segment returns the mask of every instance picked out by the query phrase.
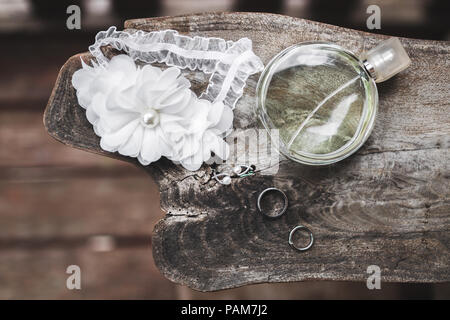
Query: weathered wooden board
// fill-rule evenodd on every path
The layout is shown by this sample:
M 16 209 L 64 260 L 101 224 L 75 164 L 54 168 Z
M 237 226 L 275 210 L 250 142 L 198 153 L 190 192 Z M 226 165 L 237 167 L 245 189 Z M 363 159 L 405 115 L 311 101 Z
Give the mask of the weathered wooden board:
M 450 46 L 448 42 L 401 39 L 412 60 L 410 68 L 379 87 L 380 105 L 375 128 L 370 138 L 358 153 L 336 165 L 318 168 L 304 166 L 281 158 L 277 175 L 257 175 L 243 179 L 234 179 L 230 186 L 222 186 L 212 179 L 211 170 L 207 165 L 194 174 L 164 159 L 143 169 L 155 179 L 161 191 L 161 207 L 167 214 L 155 227 L 152 240 L 155 263 L 164 275 L 174 281 L 202 291 L 218 290 L 252 283 L 297 281 L 310 279 L 349 280 L 366 280 L 368 265 L 377 265 L 381 268 L 383 281 L 414 282 L 445 282 L 450 280 L 450 207 L 449 160 L 450 130 L 449 101 L 450 77 L 447 71 L 450 63 Z M 233 40 L 246 36 L 253 40 L 254 50 L 265 63 L 283 48 L 302 41 L 321 40 L 336 42 L 358 54 L 386 37 L 278 15 L 249 13 L 223 13 L 131 20 L 126 22 L 125 27 L 150 31 L 171 28 L 190 35 L 216 36 Z M 68 60 L 61 70 L 45 113 L 44 123 L 49 133 L 58 140 L 73 147 L 138 164 L 131 159 L 105 152 L 99 148 L 99 139 L 94 133 L 75 97 L 75 91 L 71 85 L 71 76 L 80 66 L 80 54 Z M 278 220 L 265 220 L 256 211 L 256 198 L 261 189 L 275 185 L 287 193 L 290 204 L 287 214 Z M 252 110 L 257 79 L 257 74 L 249 79 L 245 94 L 235 109 L 234 127 L 254 130 L 259 127 Z M 299 223 L 310 226 L 317 241 L 311 250 L 301 253 L 292 250 L 287 241 L 289 230 Z M 204 86 L 193 73 L 188 73 L 197 92 Z M 81 54 L 88 61 L 90 54 Z M 259 162 L 256 169 L 262 169 Z
M 361 299 L 389 299 L 410 298 L 441 299 L 449 296 L 448 286 L 435 284 L 421 285 L 391 283 L 382 285 L 382 290 L 367 290 L 365 284 L 352 282 L 303 282 L 276 284 L 260 284 L 211 293 L 196 292 L 184 286 L 176 285 L 163 277 L 155 266 L 148 247 L 126 247 L 107 252 L 96 252 L 85 246 L 81 245 L 75 247 L 59 246 L 42 248 L 2 249 L 0 256 L 0 299 L 212 299 Z M 66 268 L 75 264 L 81 268 L 81 290 L 68 290 L 66 286 L 67 277 Z
M 59 167 L 109 169 L 118 169 L 126 167 L 130 167 L 130 165 L 113 159 L 98 156 L 77 150 L 66 148 L 50 137 L 48 135 L 42 125 L 42 113 L 39 111 L 31 112 L 28 110 L 24 111 L 19 109 L 19 111 L 0 111 L 0 146 L 0 166 L 5 170 L 6 168 L 41 167 Z
M 9 250 L 2 250 L 0 257 L 0 299 L 172 299 L 177 298 L 177 288 L 161 276 L 152 262 L 152 258 L 148 253 L 148 247 L 123 248 L 107 252 L 94 252 L 83 246 L 76 247 L 49 247 L 39 250 L 31 249 Z M 68 275 L 65 270 L 71 265 L 78 265 L 81 270 L 81 290 L 69 290 L 66 286 Z
M 110 170 L 107 177 L 101 177 L 92 172 L 87 171 L 84 177 L 81 175 L 57 176 L 62 171 L 56 167 L 48 169 L 25 169 L 17 170 L 8 178 L 1 174 L 0 179 L 0 248 L 2 241 L 14 242 L 16 240 L 25 244 L 34 240 L 39 243 L 41 239 L 57 239 L 84 238 L 86 242 L 89 237 L 104 234 L 115 236 L 145 239 L 145 243 L 150 244 L 150 239 L 148 231 L 163 215 L 159 209 L 155 184 L 134 175 L 125 178 L 122 174 L 115 176 Z M 40 176 L 33 175 L 33 171 L 40 171 Z

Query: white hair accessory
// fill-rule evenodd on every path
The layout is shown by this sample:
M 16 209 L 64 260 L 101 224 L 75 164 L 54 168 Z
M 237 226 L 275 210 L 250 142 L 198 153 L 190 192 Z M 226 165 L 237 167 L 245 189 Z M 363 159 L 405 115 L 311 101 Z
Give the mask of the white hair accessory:
M 91 67 L 82 61 L 82 68 L 74 73 L 72 83 L 76 90 L 79 103 L 85 109 L 88 121 L 93 124 L 95 133 L 101 137 L 100 145 L 104 150 L 132 157 L 137 157 L 141 164 L 147 165 L 163 156 L 180 163 L 187 169 L 194 171 L 199 169 L 202 163 L 209 160 L 212 153 L 224 160 L 228 157 L 229 147 L 223 139 L 231 130 L 233 118 L 233 109 L 237 101 L 242 95 L 247 78 L 254 73 L 260 72 L 264 68 L 261 60 L 253 53 L 251 40 L 244 38 L 234 42 L 217 38 L 191 37 L 183 36 L 172 30 L 150 32 L 138 31 L 117 31 L 114 26 L 105 31 L 97 34 L 96 41 L 89 49 L 96 60 Z M 190 89 L 190 82 L 180 74 L 180 70 L 186 68 L 200 71 L 211 75 L 207 90 L 198 98 Z M 109 45 L 128 54 L 115 56 L 109 61 L 102 53 L 101 46 Z M 163 71 L 159 68 L 148 65 L 141 67 L 136 65 L 135 59 L 147 63 L 164 63 L 171 67 Z

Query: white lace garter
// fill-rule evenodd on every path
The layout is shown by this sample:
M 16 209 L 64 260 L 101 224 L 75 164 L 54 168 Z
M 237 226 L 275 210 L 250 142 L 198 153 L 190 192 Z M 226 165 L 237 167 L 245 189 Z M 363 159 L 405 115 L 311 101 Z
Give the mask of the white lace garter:
M 263 63 L 253 52 L 251 39 L 243 38 L 235 42 L 216 38 L 180 36 L 177 31 L 169 30 L 151 32 L 137 31 L 116 31 L 116 27 L 111 27 L 106 31 L 98 32 L 95 43 L 88 48 L 96 59 L 90 67 L 82 60 L 82 68 L 74 73 L 72 81 L 80 105 L 85 108 L 88 121 L 92 124 L 96 134 L 101 137 L 100 144 L 102 149 L 138 159 L 141 164 L 147 165 L 164 156 L 192 171 L 198 170 L 203 162 L 211 160 L 212 152 L 222 160 L 226 160 L 229 153 L 229 147 L 223 138 L 231 131 L 233 119 L 233 110 L 238 100 L 242 95 L 248 76 L 263 70 Z M 190 83 L 179 71 L 186 68 L 211 74 L 207 89 L 198 98 L 190 89 Z M 108 60 L 103 54 L 100 48 L 107 45 L 125 52 Z M 164 70 L 150 65 L 152 63 L 164 63 L 170 67 Z M 136 60 L 148 63 L 144 66 L 136 65 Z

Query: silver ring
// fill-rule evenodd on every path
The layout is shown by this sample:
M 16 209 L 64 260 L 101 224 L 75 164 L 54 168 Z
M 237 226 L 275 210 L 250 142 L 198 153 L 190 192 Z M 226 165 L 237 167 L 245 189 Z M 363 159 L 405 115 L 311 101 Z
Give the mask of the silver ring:
M 289 235 L 289 245 L 295 249 L 299 251 L 305 251 L 311 248 L 314 242 L 314 238 L 312 233 L 310 229 L 305 226 L 301 225 L 299 225 L 292 229 Z M 310 240 L 307 246 L 303 247 L 296 247 L 292 239 L 294 234 L 299 230 L 304 230 L 308 232 L 309 234 Z
M 286 212 L 288 205 L 288 199 L 285 193 L 279 189 L 277 188 L 272 187 L 264 190 L 259 194 L 257 201 L 257 207 L 259 211 L 267 217 L 270 218 L 277 218 L 284 214 Z M 284 203 L 284 205 L 282 209 L 275 215 L 270 215 L 262 210 L 261 205 L 261 200 L 263 196 L 264 195 L 268 192 L 270 192 L 271 191 L 275 191 L 281 193 L 283 197 Z

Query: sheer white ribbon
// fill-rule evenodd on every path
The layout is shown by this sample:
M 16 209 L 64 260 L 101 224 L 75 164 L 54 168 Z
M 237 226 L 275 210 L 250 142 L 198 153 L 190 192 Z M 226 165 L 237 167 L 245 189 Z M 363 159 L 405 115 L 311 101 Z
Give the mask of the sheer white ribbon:
M 108 59 L 102 54 L 101 47 L 109 45 L 118 50 L 124 51 L 135 60 L 139 60 L 146 63 L 164 63 L 169 66 L 173 66 L 183 69 L 198 70 L 210 75 L 208 89 L 199 97 L 214 102 L 222 101 L 233 110 L 237 101 L 242 95 L 247 80 L 250 75 L 262 71 L 264 66 L 260 58 L 253 53 L 251 40 L 247 38 L 242 38 L 235 42 L 213 37 L 202 37 L 198 36 L 192 37 L 181 35 L 176 30 L 168 30 L 149 32 L 132 30 L 118 31 L 114 26 L 105 31 L 99 32 L 96 36 L 95 43 L 88 48 L 100 65 L 108 64 Z

